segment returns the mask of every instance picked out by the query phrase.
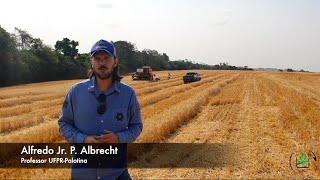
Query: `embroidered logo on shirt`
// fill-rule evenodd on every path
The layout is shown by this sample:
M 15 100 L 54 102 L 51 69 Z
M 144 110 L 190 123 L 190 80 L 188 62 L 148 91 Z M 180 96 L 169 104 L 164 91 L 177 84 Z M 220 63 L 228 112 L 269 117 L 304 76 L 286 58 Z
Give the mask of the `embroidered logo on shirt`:
M 124 117 L 122 113 L 120 112 L 119 111 L 116 115 L 116 119 L 119 121 L 123 120 L 123 116 Z

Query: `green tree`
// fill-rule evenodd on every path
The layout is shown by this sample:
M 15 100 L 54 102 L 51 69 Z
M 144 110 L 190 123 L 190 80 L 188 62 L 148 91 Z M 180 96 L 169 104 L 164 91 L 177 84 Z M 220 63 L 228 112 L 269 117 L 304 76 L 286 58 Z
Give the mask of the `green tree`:
M 15 33 L 14 35 L 17 42 L 17 48 L 20 50 L 30 49 L 31 48 L 31 44 L 33 39 L 32 37 L 27 31 L 19 29 L 20 28 L 15 27 Z
M 32 38 L 31 44 L 31 48 L 34 50 L 39 50 L 43 48 L 44 46 L 44 45 L 41 39 L 37 38 L 33 39 Z
M 31 50 L 21 50 L 19 54 L 19 58 L 20 58 L 24 65 L 24 69 L 23 76 L 25 82 L 36 82 L 40 80 L 41 80 L 41 73 L 40 75 L 41 69 L 41 61 L 37 55 Z
M 135 70 L 139 65 L 140 67 L 139 59 L 137 59 L 136 52 L 137 51 L 135 45 L 129 42 L 123 41 L 118 41 L 113 43 L 117 51 L 116 54 L 119 60 L 120 64 L 119 67 L 120 65 L 119 71 L 120 69 L 120 73 L 123 73 L 135 71 Z
M 17 50 L 15 46 L 16 45 L 14 37 L 13 37 L 0 26 L 0 86 L 2 86 L 9 85 L 11 80 L 12 80 L 11 75 L 12 74 L 14 73 L 14 67 L 16 58 Z
M 58 53 L 62 53 L 65 56 L 71 57 L 71 59 L 73 59 L 78 55 L 78 51 L 77 46 L 80 44 L 77 41 L 71 40 L 67 38 L 63 38 L 63 40 L 59 41 L 57 41 L 55 45 L 55 49 Z

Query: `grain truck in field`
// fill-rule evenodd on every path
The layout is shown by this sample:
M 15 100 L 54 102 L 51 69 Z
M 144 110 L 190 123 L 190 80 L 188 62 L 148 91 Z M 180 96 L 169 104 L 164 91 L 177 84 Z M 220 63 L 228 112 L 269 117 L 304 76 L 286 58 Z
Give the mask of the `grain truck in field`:
M 152 68 L 149 66 L 144 66 L 140 69 L 136 69 L 138 70 L 133 74 L 132 75 L 132 79 L 135 80 L 146 80 L 153 81 L 155 76 L 153 72 L 152 73 Z

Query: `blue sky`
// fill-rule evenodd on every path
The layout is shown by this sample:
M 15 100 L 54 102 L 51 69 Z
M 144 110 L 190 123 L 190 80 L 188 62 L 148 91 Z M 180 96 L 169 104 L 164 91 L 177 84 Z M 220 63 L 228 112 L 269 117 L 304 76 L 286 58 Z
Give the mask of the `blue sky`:
M 146 48 L 155 49 L 162 53 L 167 53 L 172 60 L 183 59 L 188 59 L 209 64 L 216 64 L 220 62 L 227 62 L 234 65 L 256 67 L 269 67 L 303 69 L 313 71 L 320 71 L 320 0 L 283 0 L 279 1 L 273 0 L 227 0 L 223 1 L 207 0 L 163 0 L 159 1 L 153 0 L 98 0 L 88 1 L 64 0 L 46 1 L 30 0 L 26 1 L 18 0 L 2 0 L 0 10 L 0 25 L 8 31 L 13 32 L 14 27 L 25 29 L 35 37 L 39 37 L 46 43 L 53 47 L 56 41 L 66 37 L 79 41 L 80 52 L 88 52 L 92 44 L 97 40 L 101 38 L 114 41 L 125 40 L 134 43 L 141 50 Z

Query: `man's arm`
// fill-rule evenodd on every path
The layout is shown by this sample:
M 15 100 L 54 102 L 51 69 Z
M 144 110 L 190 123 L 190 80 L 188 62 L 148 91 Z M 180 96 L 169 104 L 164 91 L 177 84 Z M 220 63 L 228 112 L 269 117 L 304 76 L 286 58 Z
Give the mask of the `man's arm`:
M 74 114 L 73 110 L 72 99 L 73 87 L 72 87 L 67 94 L 67 95 L 63 104 L 62 110 L 61 111 L 61 115 L 58 121 L 59 129 L 61 135 L 65 137 L 66 140 L 70 143 L 84 143 L 85 139 L 88 136 L 78 130 L 74 125 Z
M 118 137 L 120 143 L 130 143 L 134 141 L 140 134 L 142 130 L 143 126 L 141 118 L 140 106 L 136 96 L 135 92 L 133 91 L 130 102 L 129 107 L 129 112 L 130 110 L 129 117 L 129 124 L 127 129 L 123 131 L 119 132 L 115 133 Z

